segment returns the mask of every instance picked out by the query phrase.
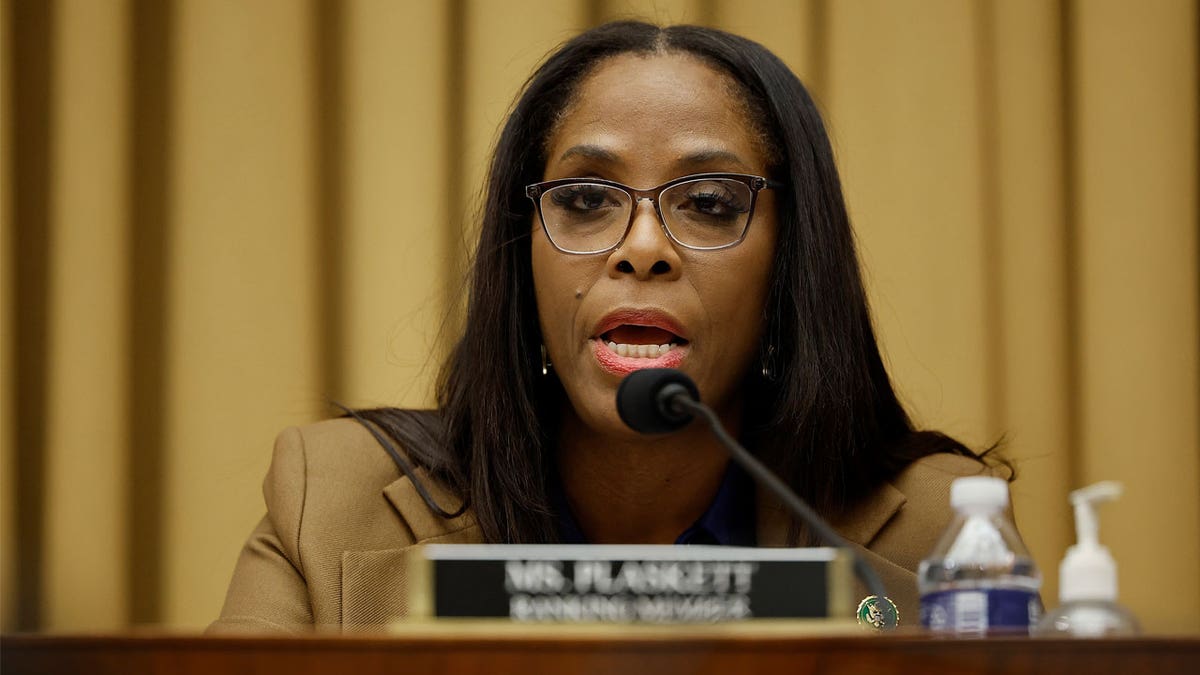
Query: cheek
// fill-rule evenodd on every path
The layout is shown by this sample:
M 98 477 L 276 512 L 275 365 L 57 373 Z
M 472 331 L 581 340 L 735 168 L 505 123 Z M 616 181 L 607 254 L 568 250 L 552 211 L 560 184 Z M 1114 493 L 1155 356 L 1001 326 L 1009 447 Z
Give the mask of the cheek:
M 545 249 L 544 242 L 539 242 L 535 233 L 531 254 L 532 274 L 539 321 L 544 336 L 548 329 L 545 319 L 547 315 L 554 313 L 554 300 L 557 294 L 552 292 L 555 276 L 552 261 Z
M 774 275 L 777 241 L 777 228 L 773 217 L 769 219 L 764 218 L 762 222 L 756 223 L 762 227 L 756 232 L 758 236 L 750 241 L 753 245 L 752 249 L 748 250 L 748 258 L 740 269 L 745 270 L 747 277 L 747 285 L 756 291 L 757 306 L 761 314 Z
M 541 231 L 536 230 L 533 237 L 531 256 L 533 280 L 540 327 L 547 347 L 558 347 L 561 340 L 569 339 L 582 288 L 578 265 L 572 265 L 571 260 L 551 246 Z
M 749 353 L 757 350 L 763 323 L 764 308 L 769 293 L 774 265 L 775 246 L 774 227 L 762 229 L 757 237 L 748 238 L 741 246 L 730 250 L 727 258 L 720 261 L 722 269 L 705 270 L 705 283 L 709 284 L 708 297 L 713 299 L 712 311 L 721 313 L 714 317 L 721 328 L 723 346 L 727 357 L 739 361 L 745 360 Z
M 746 262 L 745 266 L 732 273 L 727 270 L 723 274 L 713 275 L 712 279 L 720 285 L 711 288 L 705 295 L 710 299 L 708 303 L 714 320 L 714 327 L 720 337 L 721 349 L 728 356 L 739 360 L 739 352 L 756 349 L 763 320 L 764 309 L 769 283 L 769 274 L 747 273 L 747 268 L 758 262 Z

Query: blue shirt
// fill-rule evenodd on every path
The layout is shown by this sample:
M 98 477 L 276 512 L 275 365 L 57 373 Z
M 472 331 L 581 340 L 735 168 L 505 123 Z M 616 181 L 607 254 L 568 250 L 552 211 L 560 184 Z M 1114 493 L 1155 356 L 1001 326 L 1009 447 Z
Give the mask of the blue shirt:
M 752 479 L 735 463 L 730 461 L 713 501 L 699 519 L 684 531 L 674 542 L 678 545 L 707 545 L 756 546 L 755 490 Z M 552 487 L 550 497 L 559 514 L 559 530 L 562 543 L 571 544 L 584 544 L 589 543 L 572 513 L 560 483 Z

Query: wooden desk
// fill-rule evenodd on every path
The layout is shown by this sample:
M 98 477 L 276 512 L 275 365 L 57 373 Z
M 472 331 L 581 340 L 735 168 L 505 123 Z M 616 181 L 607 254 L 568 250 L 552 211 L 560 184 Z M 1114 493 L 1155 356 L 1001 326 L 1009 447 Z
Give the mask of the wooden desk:
M 293 675 L 340 672 L 354 675 L 413 673 L 614 673 L 621 675 L 784 673 L 832 673 L 882 675 L 917 673 L 991 674 L 1150 673 L 1154 675 L 1200 672 L 1200 639 L 1153 638 L 1103 641 L 1053 641 L 1013 639 L 949 641 L 913 635 L 869 636 L 799 636 L 781 631 L 752 632 L 644 633 L 629 629 L 565 633 L 524 629 L 520 632 L 428 632 L 422 635 L 341 637 L 315 636 L 301 638 L 142 636 L 54 636 L 10 635 L 0 640 L 0 670 L 6 675 L 54 673 L 170 673 L 174 675 L 209 673 L 262 673 Z

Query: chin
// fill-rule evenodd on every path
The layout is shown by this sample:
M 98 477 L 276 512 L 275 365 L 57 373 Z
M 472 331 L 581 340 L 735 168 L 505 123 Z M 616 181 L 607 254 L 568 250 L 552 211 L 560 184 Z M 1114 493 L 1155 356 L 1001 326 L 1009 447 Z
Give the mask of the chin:
M 574 391 L 564 384 L 567 400 L 563 402 L 564 424 L 575 424 L 594 435 L 613 438 L 634 439 L 641 435 L 630 428 L 621 420 L 616 407 L 616 397 L 619 381 L 610 385 L 604 382 L 597 381 L 588 384 L 585 391 Z

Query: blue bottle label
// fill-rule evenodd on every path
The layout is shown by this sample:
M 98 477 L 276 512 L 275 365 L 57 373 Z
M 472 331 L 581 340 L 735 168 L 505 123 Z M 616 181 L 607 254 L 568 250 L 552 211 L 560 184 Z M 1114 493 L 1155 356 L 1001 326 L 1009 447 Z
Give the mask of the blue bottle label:
M 1027 634 L 1031 626 L 1036 624 L 1040 616 L 1042 607 L 1039 595 L 1035 592 L 1010 589 L 972 589 L 968 590 L 949 590 L 926 594 L 921 597 L 921 624 L 933 632 L 963 635 Z

